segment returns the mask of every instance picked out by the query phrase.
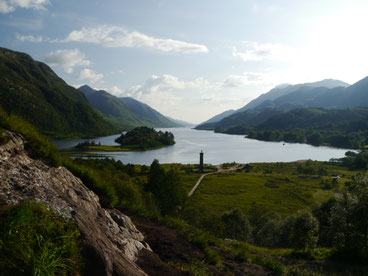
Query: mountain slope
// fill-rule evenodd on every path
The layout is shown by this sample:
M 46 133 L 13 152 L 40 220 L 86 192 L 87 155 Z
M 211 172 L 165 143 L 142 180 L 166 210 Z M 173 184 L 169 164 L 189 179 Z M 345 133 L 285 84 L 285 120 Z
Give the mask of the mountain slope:
M 180 126 L 185 127 L 191 127 L 195 126 L 195 124 L 185 121 L 177 119 L 172 118 L 168 116 L 165 117 L 167 118 Z
M 255 108 L 264 102 L 264 101 L 269 100 L 273 101 L 280 97 L 290 94 L 303 88 L 320 88 L 324 87 L 329 89 L 339 87 L 347 87 L 350 85 L 346 83 L 338 80 L 329 79 L 324 80 L 312 83 L 297 84 L 297 85 L 278 86 L 272 89 L 268 92 L 259 96 L 259 97 L 253 100 L 245 106 L 237 111 L 243 111 L 249 109 Z
M 342 97 L 341 104 L 342 107 L 347 107 L 358 106 L 356 107 L 368 106 L 368 77 L 365 77 L 365 78 L 359 81 L 347 88 L 344 97 Z
M 180 126 L 163 115 L 157 111 L 146 104 L 143 103 L 130 97 L 122 97 L 124 98 L 120 98 L 123 102 L 127 104 L 131 112 L 133 112 L 142 118 L 143 122 L 147 125 L 153 127 L 176 127 Z
M 107 135 L 120 132 L 120 130 L 105 120 L 102 115 L 97 112 L 91 107 L 83 94 L 76 89 L 68 85 L 52 71 L 50 67 L 43 63 L 35 61 L 28 54 L 13 51 L 0 47 L 0 105 L 7 113 L 16 114 L 26 119 L 38 127 L 42 133 L 55 137 L 83 137 Z
M 86 85 L 79 88 L 79 89 L 86 97 L 92 106 L 99 111 L 116 124 L 120 126 L 124 129 L 129 129 L 140 123 L 140 121 L 135 115 L 130 112 L 128 105 L 118 98 L 113 96 L 105 91 L 101 90 L 97 91 Z
M 350 86 L 346 87 L 341 86 L 332 88 L 324 87 L 311 87 L 303 86 L 292 92 L 279 97 L 271 102 L 267 102 L 267 107 L 272 107 L 280 109 L 289 110 L 299 108 L 313 108 L 311 107 L 333 109 L 359 107 L 363 107 L 368 106 L 368 77 Z M 264 102 L 256 108 L 258 108 L 263 106 L 266 102 Z
M 79 88 L 79 90 L 82 91 L 89 101 L 92 106 L 103 114 L 117 125 L 127 130 L 138 126 L 161 127 L 177 127 L 178 125 L 147 105 L 140 102 L 130 97 L 118 98 L 103 90 L 97 91 L 86 85 Z
M 237 111 L 232 109 L 230 110 L 228 110 L 221 113 L 213 117 L 206 121 L 201 123 L 200 125 L 202 125 L 211 123 L 215 123 L 222 120 L 224 118 L 231 115 Z
M 251 109 L 258 108 L 256 109 L 265 108 L 273 108 L 277 107 L 283 109 L 291 109 L 303 107 L 302 100 L 301 98 L 298 102 L 296 97 L 294 94 L 294 101 L 289 103 L 288 101 L 280 100 L 280 102 L 275 102 L 278 98 L 287 99 L 291 95 L 299 91 L 308 91 L 314 88 L 323 89 L 323 88 L 328 89 L 339 87 L 348 87 L 349 84 L 338 80 L 328 79 L 316 82 L 293 85 L 283 84 L 279 85 L 272 89 L 268 92 L 261 95 L 247 104 L 243 107 L 237 110 L 229 110 L 219 114 L 204 122 L 199 125 L 199 128 L 206 124 L 218 122 L 224 118 L 233 114 Z M 306 106 L 318 106 L 312 104 Z M 325 106 L 317 105 L 323 107 Z

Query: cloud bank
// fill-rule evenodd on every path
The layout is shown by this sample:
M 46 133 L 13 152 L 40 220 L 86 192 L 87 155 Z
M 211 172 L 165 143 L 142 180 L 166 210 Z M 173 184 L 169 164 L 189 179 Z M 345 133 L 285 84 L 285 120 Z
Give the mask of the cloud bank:
M 80 76 L 79 78 L 80 80 L 84 80 L 86 79 L 93 83 L 103 78 L 103 74 L 97 74 L 94 70 L 88 69 L 84 69 L 80 72 Z
M 34 43 L 40 43 L 46 40 L 41 36 L 25 35 L 16 34 L 16 38 L 21 41 L 24 42 L 26 41 Z
M 48 0 L 0 0 L 0 13 L 9 13 L 14 12 L 17 8 L 21 8 L 39 10 L 45 10 L 45 5 L 49 4 L 51 2 Z
M 285 46 L 278 44 L 264 43 L 260 43 L 252 41 L 244 41 L 242 46 L 242 50 L 238 50 L 235 46 L 233 49 L 233 56 L 241 59 L 244 61 L 252 61 L 273 60 L 277 59 L 281 60 L 284 59 L 289 58 L 293 51 L 289 48 Z
M 57 50 L 50 53 L 45 56 L 45 62 L 52 66 L 58 66 L 62 67 L 65 72 L 68 73 L 72 73 L 75 66 L 86 66 L 90 65 L 91 62 L 89 60 L 85 59 L 85 54 L 79 51 L 79 49 L 72 49 L 68 50 Z
M 81 42 L 99 44 L 105 47 L 115 48 L 119 47 L 124 48 L 151 48 L 163 52 L 174 52 L 186 54 L 191 53 L 207 53 L 208 51 L 207 47 L 203 45 L 195 44 L 177 40 L 157 38 L 138 32 L 129 32 L 120 27 L 114 26 L 104 26 L 106 25 L 93 28 L 86 28 L 84 27 L 80 30 L 72 30 L 63 42 Z

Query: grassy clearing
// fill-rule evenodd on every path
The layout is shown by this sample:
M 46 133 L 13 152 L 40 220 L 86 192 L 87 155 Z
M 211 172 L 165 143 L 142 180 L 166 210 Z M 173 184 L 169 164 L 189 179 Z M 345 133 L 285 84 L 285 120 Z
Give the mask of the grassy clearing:
M 164 147 L 166 146 L 147 147 L 149 148 L 142 149 L 135 145 L 120 147 L 122 146 L 106 145 L 94 145 L 92 146 L 88 146 L 83 148 L 82 151 L 95 151 L 114 152 L 120 152 L 139 151 L 145 151 L 159 149 Z
M 219 214 L 232 209 L 239 209 L 247 214 L 252 207 L 256 206 L 261 207 L 267 210 L 274 211 L 284 216 L 290 215 L 294 213 L 298 210 L 320 205 L 338 192 L 345 182 L 351 181 L 351 177 L 357 173 L 341 167 L 324 164 L 321 162 L 311 162 L 309 165 L 303 164 L 304 168 L 311 167 L 312 174 L 300 174 L 297 170 L 300 163 L 292 162 L 294 163 L 274 163 L 270 164 L 266 163 L 252 164 L 249 173 L 244 170 L 218 173 L 206 176 L 192 197 L 187 202 L 187 206 L 195 207 L 199 208 L 204 205 L 212 211 Z M 189 186 L 189 181 L 194 180 L 187 176 L 184 186 Z M 324 175 L 318 175 L 318 172 L 323 172 Z M 339 179 L 335 179 L 337 174 Z M 194 185 L 195 181 L 191 183 Z
M 89 146 L 86 148 L 87 150 L 100 151 L 116 152 L 125 151 L 129 151 L 129 149 L 123 148 L 119 147 L 121 146 L 102 145 L 97 145 L 95 146 Z

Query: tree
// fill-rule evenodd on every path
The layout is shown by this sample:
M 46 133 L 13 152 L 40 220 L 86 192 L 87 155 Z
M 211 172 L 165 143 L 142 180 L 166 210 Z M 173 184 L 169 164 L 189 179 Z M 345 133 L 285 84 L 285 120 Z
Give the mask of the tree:
M 303 210 L 298 213 L 292 226 L 292 229 L 290 237 L 291 244 L 294 248 L 307 250 L 315 247 L 318 240 L 318 236 L 319 224 L 318 220 L 313 216 L 311 212 L 307 210 Z
M 345 257 L 362 259 L 366 261 L 368 260 L 368 176 L 360 174 L 354 178 L 355 186 L 351 192 L 347 191 L 343 194 L 342 198 L 338 199 L 331 211 L 331 234 L 333 237 L 333 241 L 338 250 L 339 254 Z
M 312 145 L 315 146 L 320 146 L 321 142 L 322 144 L 322 139 L 320 134 L 318 133 L 314 133 L 308 136 L 307 137 L 307 143 Z
M 160 185 L 164 182 L 165 174 L 164 169 L 160 166 L 159 162 L 156 158 L 152 163 L 150 167 L 150 173 L 149 175 L 147 184 L 145 186 L 145 191 L 150 192 L 156 196 L 157 196 L 162 193 L 162 185 Z
M 318 242 L 319 246 L 326 246 L 331 247 L 332 245 L 332 239 L 330 231 L 331 227 L 331 212 L 332 208 L 336 205 L 337 200 L 334 196 L 327 201 L 323 203 L 320 207 L 314 210 L 313 209 L 313 213 L 318 220 L 319 222 L 319 237 Z
M 150 174 L 148 178 L 148 181 L 145 186 L 145 190 L 152 193 L 156 199 L 161 210 L 162 214 L 167 214 L 175 211 L 176 207 L 180 205 L 184 202 L 185 196 L 185 192 L 182 185 L 181 185 L 179 176 L 177 172 L 172 169 L 167 172 L 161 167 L 158 160 L 154 160 L 151 165 L 150 170 Z
M 236 209 L 229 213 L 226 213 L 222 215 L 221 220 L 223 221 L 224 225 L 224 236 L 227 238 L 246 241 L 249 240 L 251 233 L 251 227 L 248 220 L 240 210 Z

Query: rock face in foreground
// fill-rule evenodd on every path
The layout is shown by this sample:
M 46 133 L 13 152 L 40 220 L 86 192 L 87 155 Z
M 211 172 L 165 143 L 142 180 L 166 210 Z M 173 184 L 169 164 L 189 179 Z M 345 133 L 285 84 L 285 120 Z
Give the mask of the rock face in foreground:
M 141 249 L 152 250 L 143 240 L 143 236 L 136 228 L 128 217 L 116 210 L 108 210 L 101 208 L 98 196 L 90 190 L 76 177 L 64 167 L 54 168 L 47 166 L 41 161 L 30 158 L 24 150 L 24 138 L 19 134 L 7 132 L 11 139 L 7 144 L 0 146 L 0 199 L 12 205 L 26 199 L 43 203 L 62 216 L 75 222 L 81 233 L 83 245 L 83 254 L 87 259 L 83 275 L 147 275 L 134 263 Z

